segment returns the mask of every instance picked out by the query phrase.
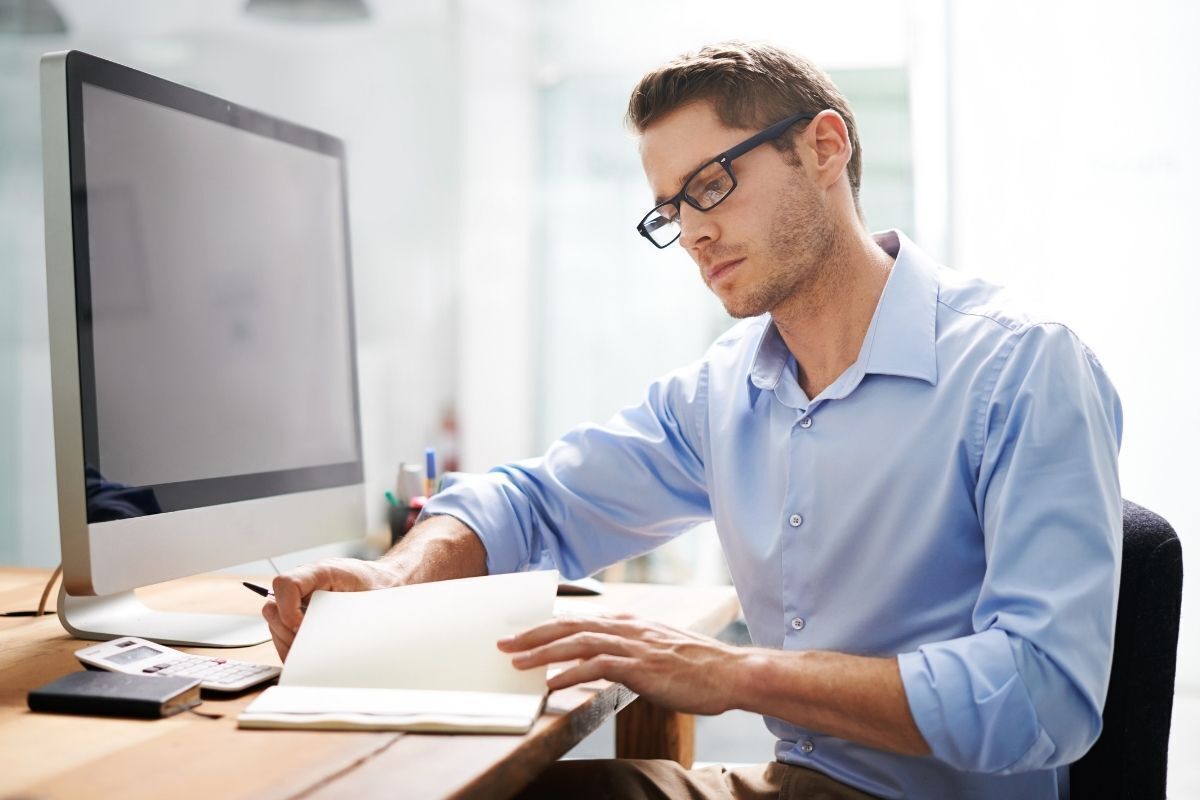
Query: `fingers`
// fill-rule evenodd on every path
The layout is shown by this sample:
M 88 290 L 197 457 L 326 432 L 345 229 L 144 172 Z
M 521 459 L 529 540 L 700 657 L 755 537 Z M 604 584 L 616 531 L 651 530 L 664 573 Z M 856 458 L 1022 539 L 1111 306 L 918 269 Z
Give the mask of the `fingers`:
M 294 641 L 295 631 L 282 623 L 278 607 L 274 600 L 268 599 L 262 610 L 262 615 L 267 622 L 271 633 L 273 642 L 281 661 L 285 661 L 288 653 Z
M 388 575 L 375 564 L 348 558 L 334 558 L 301 567 L 275 577 L 272 582 L 273 600 L 267 600 L 262 612 L 269 625 L 276 648 L 281 658 L 286 658 L 303 619 L 308 598 L 317 590 L 338 591 L 359 591 L 387 584 Z
M 731 660 L 729 648 L 720 642 L 668 626 L 624 616 L 604 618 L 557 619 L 497 642 L 499 650 L 513 653 L 512 662 L 516 669 L 530 669 L 551 663 L 578 660 L 576 664 L 547 680 L 548 689 L 555 690 L 600 679 L 618 682 L 664 708 L 714 715 L 733 706 L 728 696 L 728 666 Z
M 627 638 L 635 638 L 649 625 L 628 615 L 621 616 L 593 616 L 576 618 L 560 617 L 512 636 L 499 640 L 497 644 L 502 651 L 515 652 L 530 650 L 574 634 L 587 632 L 604 633 Z
M 321 587 L 314 569 L 310 567 L 305 567 L 275 577 L 271 583 L 280 623 L 294 633 L 299 627 L 303 618 L 302 605 L 313 591 Z M 266 607 L 264 607 L 264 617 L 266 614 Z
M 589 659 L 554 676 L 547 681 L 548 688 L 552 691 L 583 683 L 604 679 L 629 685 L 632 672 L 636 663 L 634 659 L 610 655 L 600 655 Z
M 634 654 L 636 642 L 617 635 L 587 631 L 573 634 L 544 645 L 517 654 L 513 659 L 513 665 L 520 669 L 527 669 L 547 664 L 578 659 L 587 659 L 601 655 L 629 656 Z
M 290 628 L 293 633 L 297 630 L 303 618 L 303 608 L 309 596 L 316 590 L 339 591 L 357 591 L 371 587 L 365 577 L 365 563 L 354 559 L 331 559 L 295 569 L 274 578 L 272 587 L 282 624 Z

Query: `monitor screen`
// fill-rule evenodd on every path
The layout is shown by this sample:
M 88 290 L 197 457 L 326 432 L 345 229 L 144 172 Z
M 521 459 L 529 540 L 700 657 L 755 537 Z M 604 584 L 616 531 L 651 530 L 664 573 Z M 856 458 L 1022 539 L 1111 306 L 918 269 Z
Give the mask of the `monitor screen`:
M 85 459 L 88 469 L 90 523 L 134 513 L 169 511 L 318 487 L 359 460 L 345 241 L 341 162 L 339 156 L 94 84 L 81 82 L 82 187 L 86 196 L 86 276 L 90 306 L 80 316 Z M 152 494 L 120 490 L 140 486 Z

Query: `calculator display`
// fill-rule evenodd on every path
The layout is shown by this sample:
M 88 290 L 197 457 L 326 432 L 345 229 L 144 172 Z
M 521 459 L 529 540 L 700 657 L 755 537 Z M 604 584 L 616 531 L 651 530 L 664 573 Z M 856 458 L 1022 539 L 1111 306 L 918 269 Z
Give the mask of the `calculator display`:
M 126 664 L 144 659 L 152 655 L 156 655 L 162 652 L 147 646 L 140 646 L 129 650 L 125 650 L 105 658 L 105 660 L 117 664 Z

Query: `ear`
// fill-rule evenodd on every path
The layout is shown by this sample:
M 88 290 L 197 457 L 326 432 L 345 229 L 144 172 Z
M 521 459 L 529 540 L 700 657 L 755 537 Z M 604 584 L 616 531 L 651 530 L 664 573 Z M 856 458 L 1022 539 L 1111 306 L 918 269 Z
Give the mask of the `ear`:
M 827 109 L 818 114 L 809 124 L 802 135 L 803 140 L 812 154 L 813 172 L 814 178 L 818 184 L 827 188 L 835 184 L 845 172 L 852 155 L 852 147 L 846 122 L 835 110 Z

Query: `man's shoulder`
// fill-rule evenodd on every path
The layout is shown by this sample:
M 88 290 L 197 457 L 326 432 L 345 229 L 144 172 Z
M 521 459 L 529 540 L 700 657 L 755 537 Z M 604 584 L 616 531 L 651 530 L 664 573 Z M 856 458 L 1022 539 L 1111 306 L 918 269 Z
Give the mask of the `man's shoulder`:
M 962 355 L 970 353 L 985 360 L 999 359 L 1003 362 L 1024 361 L 1041 354 L 1053 354 L 1053 358 L 1084 357 L 1096 367 L 1100 366 L 1096 356 L 1073 329 L 1051 310 L 1046 309 L 1037 299 L 1011 291 L 1004 287 L 945 267 L 938 267 L 938 347 L 963 348 Z M 1021 359 L 1010 358 L 1014 352 L 1024 353 Z
M 1028 327 L 1035 317 L 1028 309 L 1028 304 L 1001 285 L 945 267 L 938 267 L 938 315 L 949 321 L 986 328 L 995 328 L 996 333 L 1002 335 L 1003 331 L 1016 332 Z
M 1001 340 L 1020 339 L 1033 329 L 1057 328 L 1074 335 L 1060 317 L 1044 307 L 1036 299 L 1013 292 L 1001 285 L 945 267 L 937 267 L 939 328 L 966 328 L 977 334 Z

